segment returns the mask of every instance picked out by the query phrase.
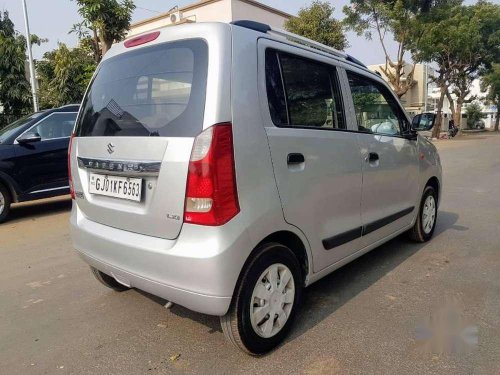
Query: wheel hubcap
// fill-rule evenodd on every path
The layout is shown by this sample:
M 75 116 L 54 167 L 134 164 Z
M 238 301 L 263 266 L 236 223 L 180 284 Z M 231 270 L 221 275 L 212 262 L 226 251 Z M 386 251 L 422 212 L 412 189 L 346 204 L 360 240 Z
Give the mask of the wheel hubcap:
M 423 229 L 426 234 L 429 234 L 433 228 L 436 216 L 436 207 L 435 200 L 433 196 L 429 195 L 426 199 L 424 203 L 422 214 L 422 223 Z
M 295 291 L 295 286 L 293 277 L 289 268 L 282 264 L 273 264 L 263 272 L 255 285 L 251 299 L 250 312 L 251 323 L 254 330 L 261 337 L 268 338 L 277 334 L 285 325 L 291 313 L 294 301 Z

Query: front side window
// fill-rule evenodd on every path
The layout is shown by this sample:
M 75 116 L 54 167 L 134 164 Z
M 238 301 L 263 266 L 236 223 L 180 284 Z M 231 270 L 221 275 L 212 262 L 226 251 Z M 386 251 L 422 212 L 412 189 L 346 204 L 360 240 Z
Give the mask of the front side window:
M 347 71 L 349 83 L 354 104 L 358 130 L 364 132 L 391 135 L 401 135 L 401 129 L 405 129 L 408 125 L 396 101 L 387 88 L 380 84 L 365 77 Z
M 0 129 L 0 144 L 5 143 L 8 139 L 15 138 L 19 134 L 23 132 L 21 128 L 27 125 L 31 121 L 43 114 L 43 112 L 38 112 L 33 114 L 19 119 L 11 123 L 5 127 Z
M 40 134 L 41 140 L 48 140 L 57 138 L 61 138 L 70 137 L 73 130 L 77 114 L 78 113 L 53 113 L 42 120 L 28 132 Z
M 346 129 L 344 118 L 341 97 L 336 72 L 334 67 L 296 56 L 267 49 L 266 54 L 266 82 L 269 106 L 272 120 L 277 126 L 290 126 L 329 129 Z

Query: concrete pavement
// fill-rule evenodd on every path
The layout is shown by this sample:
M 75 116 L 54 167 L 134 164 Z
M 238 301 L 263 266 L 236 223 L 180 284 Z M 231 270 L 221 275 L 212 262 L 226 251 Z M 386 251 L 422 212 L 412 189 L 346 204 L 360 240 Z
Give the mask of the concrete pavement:
M 12 220 L 0 226 L 0 374 L 122 374 L 207 373 L 400 374 L 499 374 L 500 367 L 500 135 L 487 135 L 437 142 L 444 168 L 444 190 L 434 239 L 425 245 L 413 244 L 403 236 L 371 252 L 308 288 L 297 324 L 288 340 L 277 350 L 262 358 L 252 358 L 237 351 L 223 338 L 217 318 L 191 312 L 177 305 L 167 312 L 159 299 L 135 290 L 119 293 L 108 290 L 93 279 L 88 268 L 72 250 L 68 232 L 68 219 L 71 202 L 66 198 L 21 205 L 13 209 Z

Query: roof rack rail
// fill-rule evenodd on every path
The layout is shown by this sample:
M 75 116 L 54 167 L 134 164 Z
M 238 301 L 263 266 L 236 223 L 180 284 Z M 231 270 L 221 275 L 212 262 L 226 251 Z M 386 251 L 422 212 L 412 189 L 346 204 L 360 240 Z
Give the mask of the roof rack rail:
M 275 36 L 282 37 L 294 42 L 331 54 L 344 59 L 347 59 L 348 55 L 343 52 L 310 39 L 284 30 L 271 28 L 271 30 L 267 33 Z
M 272 27 L 266 24 L 249 20 L 232 21 L 231 24 L 264 33 L 284 38 L 296 43 L 327 53 L 346 60 L 363 67 L 368 68 L 362 62 L 346 53 L 336 49 L 302 36 L 300 36 L 290 32 Z

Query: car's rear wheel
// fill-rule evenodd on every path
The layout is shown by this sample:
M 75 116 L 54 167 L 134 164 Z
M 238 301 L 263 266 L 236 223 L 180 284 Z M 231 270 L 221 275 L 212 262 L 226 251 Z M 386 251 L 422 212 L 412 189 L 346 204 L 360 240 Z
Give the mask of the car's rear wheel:
M 288 247 L 275 243 L 270 243 L 263 246 L 246 269 L 233 298 L 231 306 L 227 314 L 221 318 L 221 326 L 226 337 L 238 348 L 252 355 L 257 355 L 265 353 L 271 350 L 282 342 L 288 333 L 293 323 L 300 300 L 303 284 L 300 266 L 294 254 Z
M 98 281 L 107 287 L 114 290 L 114 291 L 121 292 L 128 290 L 129 288 L 119 283 L 112 277 L 100 271 L 93 267 L 90 267 L 93 275 Z
M 418 215 L 414 225 L 409 232 L 409 237 L 416 242 L 426 242 L 432 238 L 435 228 L 437 216 L 437 193 L 433 186 L 426 186 L 423 193 Z
M 0 185 L 0 223 L 4 222 L 7 218 L 9 214 L 10 210 L 10 207 L 12 202 L 10 194 L 7 188 L 1 184 Z

